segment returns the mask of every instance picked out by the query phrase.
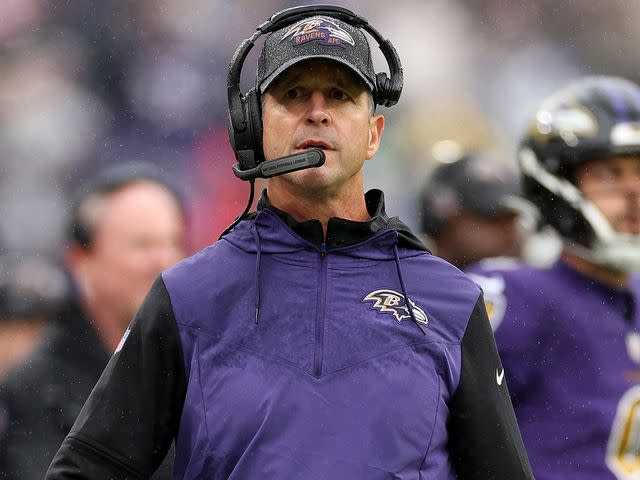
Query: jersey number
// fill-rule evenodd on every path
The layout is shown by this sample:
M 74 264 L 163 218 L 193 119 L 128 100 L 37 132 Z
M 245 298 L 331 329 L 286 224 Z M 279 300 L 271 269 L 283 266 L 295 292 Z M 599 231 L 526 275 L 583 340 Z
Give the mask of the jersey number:
M 618 480 L 635 480 L 640 479 L 640 386 L 635 386 L 627 391 L 622 397 L 619 403 L 607 447 L 606 460 L 607 466 L 616 476 Z

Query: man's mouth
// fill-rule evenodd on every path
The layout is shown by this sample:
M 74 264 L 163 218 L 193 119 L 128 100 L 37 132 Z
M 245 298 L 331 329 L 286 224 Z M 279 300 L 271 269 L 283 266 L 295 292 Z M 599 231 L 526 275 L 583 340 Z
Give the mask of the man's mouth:
M 295 147 L 296 150 L 307 150 L 316 148 L 325 151 L 329 150 L 333 150 L 332 146 L 326 142 L 321 140 L 311 139 L 310 140 L 306 140 Z

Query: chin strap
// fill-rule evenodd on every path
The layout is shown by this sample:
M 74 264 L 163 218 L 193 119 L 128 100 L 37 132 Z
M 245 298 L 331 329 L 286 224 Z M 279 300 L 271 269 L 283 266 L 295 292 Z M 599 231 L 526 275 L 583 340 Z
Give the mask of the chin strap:
M 598 241 L 590 248 L 571 242 L 565 242 L 565 247 L 578 256 L 592 263 L 612 268 L 621 272 L 633 272 L 640 271 L 640 236 L 636 235 L 626 235 L 618 234 L 615 238 L 611 239 L 606 242 Z

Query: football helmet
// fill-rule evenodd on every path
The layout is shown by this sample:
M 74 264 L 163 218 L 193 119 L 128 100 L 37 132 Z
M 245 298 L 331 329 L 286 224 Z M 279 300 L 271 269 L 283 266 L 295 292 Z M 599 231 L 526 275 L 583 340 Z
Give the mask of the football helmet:
M 640 87 L 625 79 L 606 76 L 589 76 L 572 83 L 544 101 L 529 124 L 519 149 L 519 161 L 524 195 L 540 210 L 542 220 L 554 227 L 563 238 L 567 247 L 591 261 L 623 270 L 640 269 L 640 235 L 631 235 L 617 232 L 601 211 L 591 202 L 584 197 L 575 182 L 576 167 L 586 161 L 612 155 L 640 154 Z

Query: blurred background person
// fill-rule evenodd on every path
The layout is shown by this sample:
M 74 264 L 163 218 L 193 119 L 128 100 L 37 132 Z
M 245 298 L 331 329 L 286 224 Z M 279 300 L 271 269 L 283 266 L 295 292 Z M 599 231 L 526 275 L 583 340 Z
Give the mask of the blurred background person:
M 0 382 L 11 368 L 25 359 L 38 344 L 51 315 L 60 305 L 66 292 L 66 279 L 61 269 L 47 258 L 20 251 L 5 251 L 0 254 Z
M 542 220 L 552 226 L 564 240 L 560 260 L 543 269 L 515 263 L 504 269 L 480 264 L 471 268 L 471 276 L 483 289 L 488 311 L 504 368 L 502 373 L 507 380 L 525 444 L 537 480 L 575 479 L 579 480 L 626 479 L 640 478 L 640 385 L 640 159 L 640 86 L 618 77 L 593 76 L 576 80 L 541 103 L 523 137 L 519 155 L 525 196 L 539 209 Z
M 486 258 L 499 257 L 520 257 L 525 237 L 525 227 L 522 220 L 525 206 L 520 194 L 520 190 L 515 170 L 504 162 L 500 162 L 489 155 L 473 152 L 461 154 L 455 145 L 449 145 L 453 155 L 440 154 L 437 164 L 425 182 L 420 198 L 419 220 L 428 245 L 434 254 L 443 258 L 461 269 Z
M 4 429 L 0 434 L 3 458 L 0 467 L 0 477 L 23 480 L 42 479 L 52 458 L 71 426 L 155 278 L 162 271 L 184 257 L 186 220 L 180 195 L 158 170 L 149 165 L 125 164 L 106 170 L 80 192 L 72 209 L 66 248 L 62 257 L 72 283 L 72 291 L 45 334 L 41 345 L 21 364 L 11 371 L 0 389 L 0 404 L 5 418 Z M 153 478 L 170 478 L 169 461 Z

